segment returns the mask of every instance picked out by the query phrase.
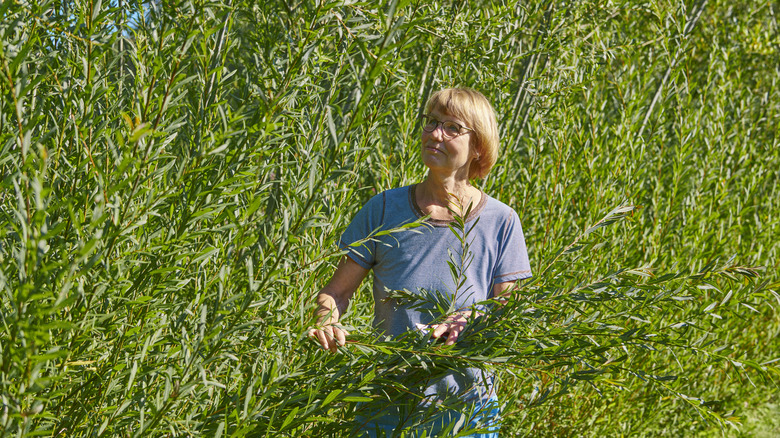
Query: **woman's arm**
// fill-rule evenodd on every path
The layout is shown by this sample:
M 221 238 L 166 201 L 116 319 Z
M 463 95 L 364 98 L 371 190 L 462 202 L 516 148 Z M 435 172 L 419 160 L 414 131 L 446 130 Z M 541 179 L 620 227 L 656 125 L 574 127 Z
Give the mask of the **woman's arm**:
M 362 267 L 345 255 L 340 261 L 333 276 L 326 286 L 317 294 L 317 301 L 318 307 L 316 311 L 318 318 L 318 327 L 309 330 L 308 336 L 319 343 L 323 349 L 336 353 L 338 346 L 345 345 L 347 331 L 336 326 L 341 316 L 347 310 L 351 297 L 367 274 L 368 270 Z
M 516 281 L 511 281 L 507 282 L 501 283 L 493 285 L 493 298 L 500 304 L 504 304 L 514 288 Z

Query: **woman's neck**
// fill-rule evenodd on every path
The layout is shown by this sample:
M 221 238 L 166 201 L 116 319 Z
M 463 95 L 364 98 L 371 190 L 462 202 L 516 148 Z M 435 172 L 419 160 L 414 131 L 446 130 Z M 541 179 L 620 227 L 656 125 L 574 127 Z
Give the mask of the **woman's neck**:
M 479 204 L 482 195 L 480 190 L 470 185 L 468 180 L 457 180 L 453 178 L 441 178 L 430 171 L 425 180 L 417 185 L 416 192 L 416 201 L 423 212 L 430 215 L 432 219 L 443 220 L 453 220 L 454 214 L 464 216 Z

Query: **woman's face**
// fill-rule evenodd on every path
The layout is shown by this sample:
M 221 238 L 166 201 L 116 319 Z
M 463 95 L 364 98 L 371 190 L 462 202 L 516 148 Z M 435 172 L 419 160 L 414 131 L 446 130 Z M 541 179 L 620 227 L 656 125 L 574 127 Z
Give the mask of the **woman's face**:
M 422 161 L 431 171 L 454 177 L 460 180 L 468 180 L 469 169 L 472 161 L 476 156 L 475 150 L 470 145 L 473 134 L 470 130 L 458 135 L 448 137 L 445 133 L 441 123 L 431 132 L 422 131 Z M 436 108 L 430 111 L 428 115 L 439 122 L 452 121 L 462 126 L 468 127 L 463 121 Z

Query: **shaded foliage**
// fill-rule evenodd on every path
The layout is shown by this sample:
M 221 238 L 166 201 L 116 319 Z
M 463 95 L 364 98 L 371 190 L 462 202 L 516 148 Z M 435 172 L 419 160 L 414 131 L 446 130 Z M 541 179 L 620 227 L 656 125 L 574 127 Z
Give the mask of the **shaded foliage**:
M 361 402 L 407 404 L 411 386 L 399 385 L 398 374 L 414 382 L 468 364 L 498 373 L 507 435 L 655 435 L 686 432 L 716 433 L 748 414 L 777 406 L 779 206 L 777 26 L 775 6 L 765 2 L 514 2 L 237 2 L 10 2 L 0 3 L 0 222 L 0 393 L 2 434 L 117 435 L 346 436 Z M 370 300 L 363 287 L 344 322 L 356 333 L 342 355 L 325 355 L 305 339 L 314 297 L 340 257 L 335 240 L 360 206 L 377 191 L 419 181 L 425 172 L 419 160 L 417 116 L 431 91 L 453 85 L 475 86 L 493 102 L 500 120 L 502 156 L 481 188 L 519 211 L 536 275 L 505 308 L 474 320 L 458 345 L 448 349 L 430 345 L 422 332 L 392 341 L 376 337 L 369 328 Z

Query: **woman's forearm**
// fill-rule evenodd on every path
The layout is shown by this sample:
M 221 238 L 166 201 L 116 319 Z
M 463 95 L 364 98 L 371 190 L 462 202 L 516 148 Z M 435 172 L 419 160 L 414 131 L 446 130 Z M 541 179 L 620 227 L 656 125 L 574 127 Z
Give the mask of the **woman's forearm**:
M 317 308 L 315 312 L 317 319 L 317 327 L 311 328 L 308 333 L 308 337 L 318 342 L 323 349 L 336 352 L 339 346 L 345 345 L 346 337 L 350 334 L 342 327 L 338 326 L 339 319 L 346 312 L 351 298 L 368 271 L 350 259 L 344 257 L 340 262 L 333 276 L 326 286 L 318 293 L 316 298 Z
M 316 315 L 318 320 L 318 324 L 323 325 L 337 323 L 341 317 L 347 310 L 351 298 L 363 279 L 367 274 L 369 270 L 363 268 L 349 258 L 344 257 L 340 262 L 331 280 L 321 289 L 316 298 L 317 306 Z

